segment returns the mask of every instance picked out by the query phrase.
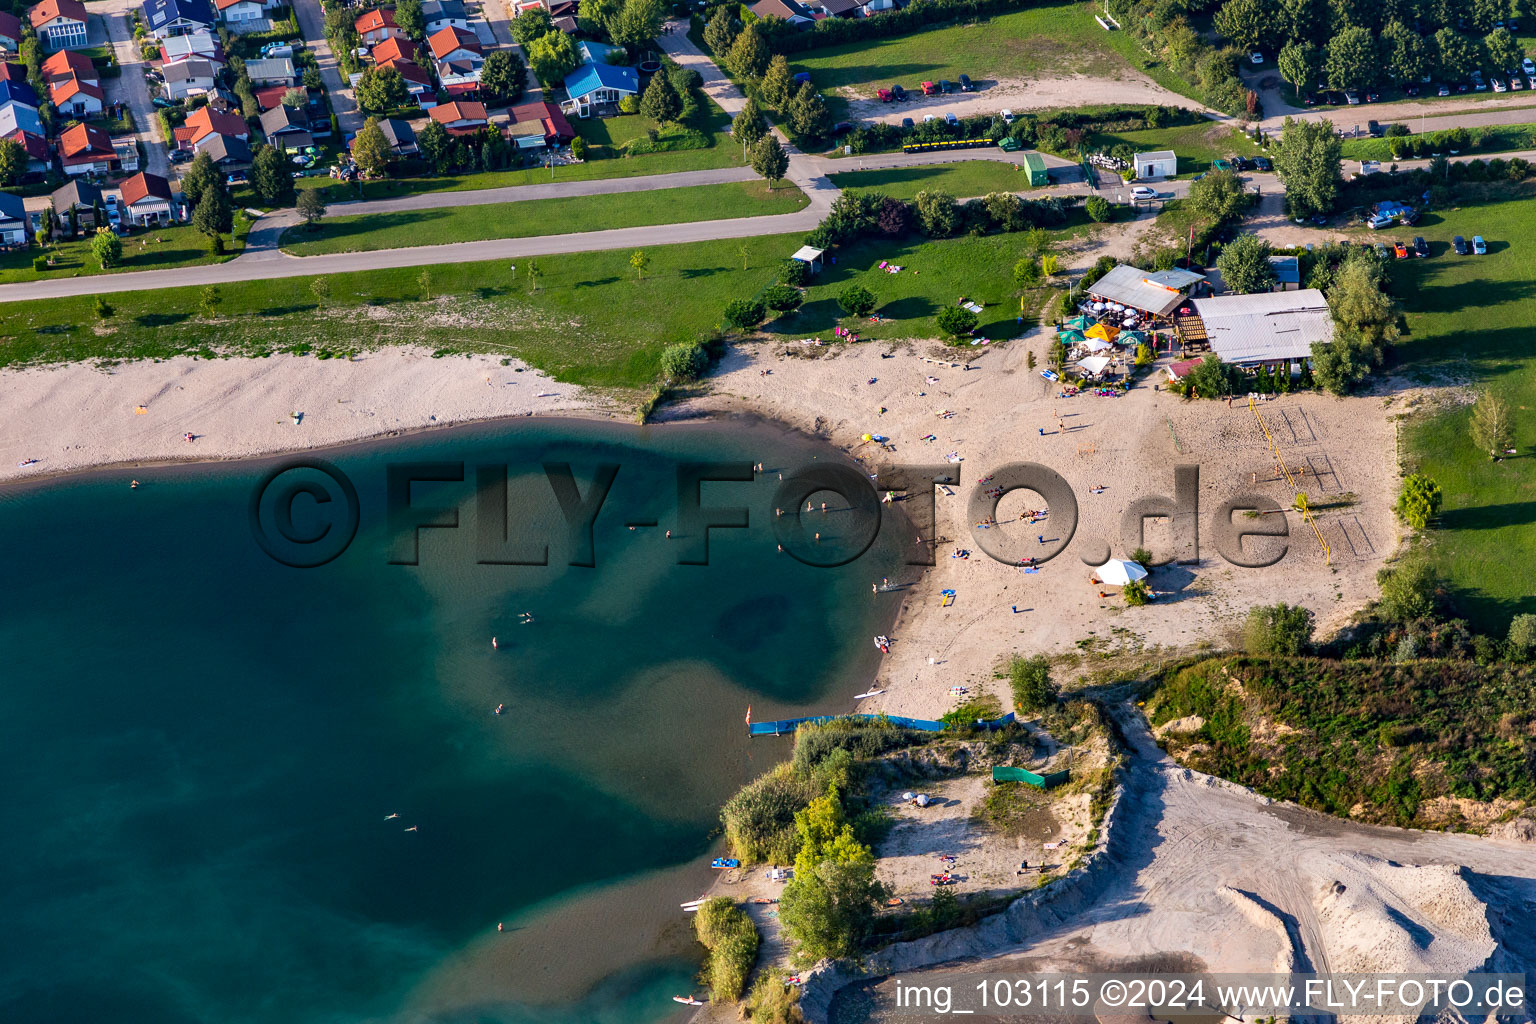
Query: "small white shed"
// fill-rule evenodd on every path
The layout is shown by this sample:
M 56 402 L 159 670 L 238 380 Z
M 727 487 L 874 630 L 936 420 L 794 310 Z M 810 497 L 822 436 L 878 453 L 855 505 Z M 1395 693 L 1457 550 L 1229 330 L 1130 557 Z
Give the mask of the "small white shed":
M 1177 171 L 1177 155 L 1172 151 L 1156 151 L 1135 154 L 1134 159 L 1135 178 L 1140 180 L 1175 177 Z

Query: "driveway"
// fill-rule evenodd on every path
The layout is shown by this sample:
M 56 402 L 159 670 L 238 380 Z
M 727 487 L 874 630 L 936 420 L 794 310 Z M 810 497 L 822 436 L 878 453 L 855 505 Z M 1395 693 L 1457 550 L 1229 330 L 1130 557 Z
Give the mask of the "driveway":
M 165 142 L 162 136 L 160 122 L 150 98 L 143 72 L 144 66 L 137 42 L 133 39 L 131 15 L 124 9 L 109 10 L 97 8 L 107 25 L 108 34 L 121 70 L 120 77 L 102 79 L 109 101 L 125 103 L 130 110 L 135 124 L 134 136 L 143 144 L 144 157 L 141 163 L 141 170 L 169 179 L 173 177 Z
M 315 54 L 323 82 L 330 97 L 331 104 L 343 134 L 354 133 L 364 125 L 365 120 L 358 109 L 350 88 L 340 73 L 339 66 L 324 34 L 324 16 L 316 0 L 294 0 L 293 8 L 307 47 Z

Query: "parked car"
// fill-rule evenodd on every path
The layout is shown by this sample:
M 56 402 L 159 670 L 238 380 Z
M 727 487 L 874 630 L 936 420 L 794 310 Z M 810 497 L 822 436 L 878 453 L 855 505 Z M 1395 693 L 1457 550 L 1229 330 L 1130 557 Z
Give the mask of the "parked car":
M 1527 75 L 1536 75 L 1536 61 L 1528 57 L 1522 61 L 1521 70 Z
M 1396 221 L 1393 215 L 1385 213 L 1379 213 L 1370 217 L 1366 222 L 1367 227 L 1373 230 L 1378 230 L 1382 228 L 1390 226 Z
M 1386 260 L 1391 258 L 1392 252 L 1385 243 L 1377 243 L 1374 247 L 1375 254 L 1379 259 Z
M 175 164 L 183 163 L 191 161 L 195 156 L 191 151 L 183 149 L 172 149 L 169 156 L 170 163 Z
M 926 114 L 923 118 L 923 122 L 927 123 L 935 121 L 939 118 L 934 114 Z
M 890 91 L 893 99 L 898 102 L 907 100 L 907 94 L 905 88 L 898 84 L 892 84 Z
M 975 87 L 967 74 L 962 74 L 958 76 L 958 82 L 962 92 L 970 92 L 975 91 Z
M 1352 90 L 1346 90 L 1344 94 L 1345 100 L 1347 105 L 1359 105 L 1361 101 L 1359 94 Z
M 1420 213 L 1417 209 L 1407 208 L 1400 213 L 1398 218 L 1401 223 L 1405 225 L 1412 226 L 1417 224 L 1421 217 Z
M 1442 84 L 1438 87 L 1437 96 L 1444 97 L 1451 95 L 1451 91 L 1448 85 Z
M 904 117 L 901 122 L 901 128 L 910 129 L 914 127 L 914 120 L 910 117 Z
M 1234 170 L 1241 172 L 1250 169 L 1250 164 L 1246 159 L 1238 155 L 1233 155 L 1228 161 Z
M 1503 79 L 1497 76 L 1492 76 L 1490 82 L 1495 93 L 1503 93 L 1507 91 L 1507 87 Z
M 952 126 L 958 125 L 958 117 L 952 112 L 948 112 L 944 116 L 947 123 Z
M 1531 75 L 1527 76 L 1527 84 L 1530 89 L 1536 90 L 1536 73 Z
M 1233 169 L 1227 160 L 1218 158 L 1212 161 L 1212 169 L 1215 171 L 1230 171 Z
M 1377 120 L 1368 120 L 1368 133 L 1373 138 L 1381 138 L 1384 134 L 1384 128 Z
M 1410 257 L 1410 251 L 1407 245 L 1400 241 L 1395 243 L 1393 251 L 1396 259 L 1406 259 Z
M 1373 90 L 1366 90 L 1363 97 L 1365 103 L 1373 103 L 1379 101 L 1379 93 Z
M 844 134 L 852 130 L 854 123 L 847 121 L 839 121 L 833 125 L 830 134 L 834 137 Z
M 877 89 L 877 97 L 881 102 L 888 103 L 893 101 L 894 97 L 890 89 Z
M 1156 199 L 1158 195 L 1156 190 L 1147 186 L 1136 186 L 1131 189 L 1131 196 L 1137 200 L 1147 200 Z
M 1249 53 L 1249 58 L 1252 65 L 1262 65 L 1264 62 L 1264 57 L 1262 52 L 1256 50 Z
M 1414 252 L 1417 257 L 1427 257 L 1431 254 L 1428 244 L 1422 236 L 1416 236 L 1413 240 L 1413 248 Z
M 1001 116 L 1005 124 L 1011 124 L 1014 120 L 1015 116 L 1011 110 L 1012 109 L 1005 109 L 1001 111 Z
M 937 83 L 941 94 L 952 94 L 954 91 L 954 84 L 948 80 L 942 79 Z
M 1303 94 L 1303 105 L 1308 107 L 1316 105 L 1317 100 L 1313 93 L 1309 92 Z
M 1509 87 L 1510 91 L 1519 91 L 1524 89 L 1524 83 L 1518 74 L 1512 74 L 1509 78 Z
M 247 175 L 243 172 L 236 172 L 226 176 L 226 184 L 231 185 L 241 184 L 247 182 Z
M 1463 236 L 1457 235 L 1452 239 L 1452 246 L 1455 253 L 1459 255 L 1469 255 L 1470 249 L 1466 241 Z
M 1263 172 L 1270 172 L 1273 168 L 1272 162 L 1267 158 L 1262 156 L 1254 158 L 1253 163 L 1256 170 Z
M 1483 255 L 1487 253 L 1487 246 L 1483 237 L 1479 235 L 1475 235 L 1472 241 L 1472 250 L 1475 255 Z
M 1477 71 L 1471 73 L 1470 77 L 1474 91 L 1486 91 L 1488 87 L 1481 73 Z
M 920 84 L 924 95 L 934 95 L 938 93 L 938 87 L 936 83 L 931 81 L 925 81 Z

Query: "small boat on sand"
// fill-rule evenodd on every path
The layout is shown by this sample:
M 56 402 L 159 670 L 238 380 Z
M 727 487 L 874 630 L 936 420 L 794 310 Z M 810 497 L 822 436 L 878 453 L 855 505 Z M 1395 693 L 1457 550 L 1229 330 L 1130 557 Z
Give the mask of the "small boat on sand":
M 881 635 L 874 637 L 874 644 L 884 653 L 889 653 L 890 645 L 891 642 L 889 637 Z
M 882 688 L 873 688 L 869 690 L 855 695 L 854 699 L 857 700 L 863 699 L 882 694 L 886 691 Z
M 707 1004 L 703 1001 L 691 996 L 673 995 L 672 1000 L 685 1005 L 696 1006 L 702 1006 Z
M 713 858 L 711 865 L 712 869 L 722 870 L 738 868 L 740 865 L 740 860 L 733 858 Z
M 710 897 L 702 896 L 696 899 L 682 903 L 679 906 L 687 912 L 695 912 Z
M 769 897 L 757 897 L 752 899 L 751 903 L 766 905 L 776 904 L 779 900 L 777 898 Z
M 904 901 L 899 897 L 891 897 L 886 900 L 885 905 L 888 907 L 896 907 L 902 905 Z

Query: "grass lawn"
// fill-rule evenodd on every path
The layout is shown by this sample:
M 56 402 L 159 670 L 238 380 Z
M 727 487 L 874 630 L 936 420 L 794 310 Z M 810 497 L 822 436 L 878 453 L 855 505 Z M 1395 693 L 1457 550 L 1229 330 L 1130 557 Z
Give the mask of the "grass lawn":
M 1514 193 L 1520 198 L 1425 213 L 1419 224 L 1400 233 L 1423 235 L 1431 244 L 1432 258 L 1400 261 L 1393 266 L 1394 291 L 1403 301 L 1409 333 L 1394 351 L 1399 372 L 1426 382 L 1467 381 L 1502 397 L 1511 410 L 1519 455 L 1496 463 L 1475 449 L 1469 433 L 1471 406 L 1456 406 L 1412 420 L 1403 432 L 1409 468 L 1429 474 L 1444 491 L 1444 507 L 1438 528 L 1428 531 L 1429 550 L 1440 573 L 1450 581 L 1458 610 L 1476 626 L 1501 635 L 1512 614 L 1536 612 L 1536 596 L 1521 554 L 1529 551 L 1536 517 L 1536 463 L 1531 434 L 1536 418 L 1536 352 L 1530 343 L 1536 328 L 1536 263 L 1528 249 L 1536 235 L 1536 191 L 1527 186 Z M 1448 244 L 1455 235 L 1484 234 L 1490 251 L 1484 256 L 1457 257 Z
M 200 287 L 119 293 L 109 297 L 118 314 L 104 325 L 94 318 L 92 296 L 0 304 L 0 366 L 77 360 L 153 358 L 180 354 L 257 356 L 280 350 L 340 354 L 388 344 L 415 344 L 452 352 L 490 352 L 523 359 L 565 381 L 592 386 L 640 388 L 651 384 L 657 373 L 660 352 L 669 344 L 695 340 L 714 329 L 727 302 L 756 293 L 771 280 L 777 265 L 804 242 L 802 233 L 647 248 L 652 263 L 638 282 L 627 250 L 538 257 L 538 291 L 530 294 L 524 259 L 515 277 L 504 260 L 431 267 L 433 302 L 421 302 L 420 267 L 330 275 L 331 296 L 320 309 L 306 277 L 221 284 L 218 320 L 208 323 L 198 315 Z
M 969 198 L 999 191 L 1022 191 L 1030 188 L 1027 176 L 1011 162 L 988 160 L 976 160 L 952 163 L 836 173 L 829 178 L 841 189 L 858 188 L 878 190 L 892 197 L 911 200 L 921 190 L 941 190 L 959 198 Z
M 286 252 L 300 256 L 586 231 L 798 212 L 810 200 L 794 185 L 769 190 L 764 182 L 739 182 L 661 190 L 410 211 L 324 219 L 315 231 L 300 226 L 284 233 L 283 245 Z
M 1217 122 L 1203 122 L 1195 124 L 1092 135 L 1087 141 L 1089 148 L 1107 150 L 1123 142 L 1139 152 L 1173 150 L 1178 154 L 1177 172 L 1180 177 L 1208 171 L 1214 159 L 1240 155 L 1245 157 L 1259 155 L 1262 151 L 1256 143 L 1239 131 Z
M 1522 123 L 1469 129 L 1477 140 L 1474 145 L 1462 151 L 1461 157 L 1491 155 L 1495 153 L 1536 149 L 1536 123 Z M 1346 140 L 1342 144 L 1342 155 L 1345 159 L 1389 161 L 1393 159 L 1388 138 L 1363 138 Z M 1428 136 L 1432 139 L 1437 133 L 1431 132 Z M 1414 157 L 1403 157 L 1406 161 Z M 1442 145 L 1441 152 L 1447 152 Z
M 123 264 L 108 273 L 155 270 L 222 262 L 237 255 L 242 251 L 249 222 L 238 216 L 233 238 L 226 236 L 226 256 L 215 258 L 208 255 L 207 238 L 190 225 L 136 230 L 123 240 Z M 0 255 L 0 283 L 23 282 L 64 276 L 69 277 L 104 273 L 90 251 L 90 238 L 60 242 L 45 253 L 35 248 Z M 40 273 L 32 269 L 32 261 L 37 255 L 55 256 L 55 267 Z
M 997 16 L 980 22 L 936 28 L 907 35 L 812 50 L 790 56 L 792 72 L 809 71 L 815 87 L 831 95 L 843 89 L 860 98 L 874 98 L 875 90 L 895 82 L 913 91 L 922 81 L 957 80 L 963 72 L 979 83 L 1046 72 L 1111 73 L 1125 65 L 1105 43 L 1106 35 L 1093 20 L 1091 5 L 1073 2 L 1051 4 Z
M 784 341 L 817 336 L 831 342 L 833 328 L 842 325 L 858 332 L 862 339 L 885 340 L 938 337 L 934 318 L 940 308 L 964 297 L 984 305 L 976 335 L 995 340 L 1017 336 L 1021 296 L 1029 313 L 1037 310 L 1045 290 L 1021 293 L 1010 278 L 1012 265 L 1023 256 L 1023 234 L 1002 234 L 928 241 L 915 236 L 904 239 L 868 239 L 837 250 L 838 263 L 827 265 L 809 287 L 802 308 L 765 326 L 765 332 Z M 863 285 L 876 295 L 882 323 L 845 319 L 836 301 L 838 293 L 852 284 Z M 1083 233 L 1090 226 L 1079 210 L 1076 222 L 1046 233 L 1055 240 Z M 902 266 L 900 274 L 890 274 L 877 267 L 882 260 Z M 1025 326 L 1033 326 L 1026 314 Z
M 572 127 L 594 148 L 583 163 L 570 165 L 544 166 L 498 171 L 393 179 L 360 183 L 341 183 L 324 176 L 296 180 L 299 188 L 320 188 L 327 201 L 386 198 L 417 193 L 490 189 L 528 184 L 627 177 L 744 166 L 740 146 L 729 139 L 729 116 L 711 104 L 711 145 L 706 148 L 668 151 L 627 157 L 615 156 L 617 146 L 643 135 L 655 122 L 638 114 L 607 119 L 572 119 Z M 249 189 L 236 191 L 237 200 L 248 205 L 258 205 Z M 668 131 L 661 129 L 658 134 L 665 139 Z

